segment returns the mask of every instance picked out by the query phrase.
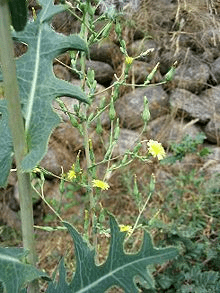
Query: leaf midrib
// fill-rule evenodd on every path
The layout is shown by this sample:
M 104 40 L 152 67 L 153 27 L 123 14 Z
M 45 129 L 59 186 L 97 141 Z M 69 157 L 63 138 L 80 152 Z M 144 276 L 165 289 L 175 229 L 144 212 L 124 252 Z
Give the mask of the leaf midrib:
M 31 118 L 34 101 L 36 88 L 37 84 L 38 73 L 40 61 L 40 51 L 41 43 L 42 25 L 39 30 L 39 33 L 37 43 L 36 53 L 35 57 L 35 61 L 34 72 L 32 82 L 30 93 L 27 106 L 26 116 L 25 129 L 26 133 L 28 132 L 30 125 Z
M 156 257 L 158 257 L 162 258 L 164 255 L 168 259 L 167 255 L 172 255 L 174 251 L 168 252 L 165 251 L 161 256 L 161 254 L 157 255 L 144 257 L 141 259 L 140 258 L 137 260 L 130 262 L 119 267 L 112 271 L 111 271 L 103 276 L 104 277 L 100 277 L 100 278 L 82 289 L 81 289 L 75 293 L 82 293 L 87 292 L 87 290 L 91 289 L 96 286 L 101 282 L 103 282 L 103 281 L 111 276 L 113 277 L 113 275 L 117 273 L 120 270 L 122 270 L 127 267 L 133 265 L 135 265 L 135 263 L 144 261 L 146 259 L 152 259 Z M 147 266 L 149 264 L 146 264 L 146 268 Z
M 34 101 L 35 96 L 35 92 L 37 84 L 38 72 L 40 61 L 40 54 L 41 42 L 42 26 L 43 22 L 42 20 L 41 25 L 39 31 L 37 42 L 37 46 L 36 50 L 34 71 L 32 83 L 29 97 L 28 102 L 26 113 L 25 129 L 26 133 L 28 132 L 30 125 L 31 118 Z M 49 0 L 46 6 L 43 11 L 43 14 L 41 18 L 44 19 L 44 16 L 49 8 L 51 0 L 50 2 Z

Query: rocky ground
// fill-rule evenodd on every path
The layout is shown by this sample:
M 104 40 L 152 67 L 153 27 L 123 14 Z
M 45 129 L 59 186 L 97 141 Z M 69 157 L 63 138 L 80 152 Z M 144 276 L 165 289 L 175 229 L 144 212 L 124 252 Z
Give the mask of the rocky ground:
M 149 55 L 135 60 L 127 80 L 131 83 L 141 84 L 159 61 L 160 65 L 151 85 L 145 88 L 137 87 L 127 87 L 121 89 L 120 96 L 116 103 L 116 113 L 120 120 L 121 129 L 117 147 L 114 152 L 115 157 L 123 155 L 126 149 L 132 149 L 143 127 L 143 121 L 140 114 L 143 110 L 143 96 L 148 98 L 151 115 L 147 130 L 142 136 L 142 140 L 152 139 L 160 141 L 169 153 L 171 142 L 179 142 L 187 134 L 194 138 L 199 132 L 204 132 L 206 137 L 204 144 L 213 152 L 207 158 L 201 158 L 195 155 L 187 155 L 183 161 L 170 166 L 162 166 L 154 160 L 148 164 L 135 162 L 125 172 L 134 172 L 142 185 L 148 184 L 151 173 L 155 173 L 158 190 L 162 187 L 166 179 L 170 178 L 179 171 L 183 170 L 189 172 L 194 168 L 205 172 L 205 176 L 210 177 L 219 170 L 220 166 L 220 63 L 220 7 L 217 1 L 201 1 L 150 0 L 142 2 L 137 11 L 129 11 L 124 21 L 123 34 L 130 56 L 134 57 L 149 49 L 154 49 Z M 53 134 L 50 140 L 47 154 L 40 165 L 57 176 L 61 175 L 61 166 L 66 173 L 74 162 L 79 150 L 83 150 L 83 139 L 76 129 L 72 128 L 67 116 L 60 111 L 58 104 L 54 103 L 54 109 L 62 116 L 63 121 Z M 123 65 L 123 58 L 113 30 L 111 36 L 100 44 L 90 48 L 90 58 L 87 62 L 86 67 L 94 69 L 98 84 L 96 91 L 100 92 L 111 85 L 115 78 L 114 74 L 120 75 Z M 129 215 L 135 215 L 137 210 L 131 198 L 123 193 L 123 185 L 120 180 L 120 175 L 119 171 L 112 174 L 109 180 L 111 188 L 102 203 L 118 216 L 123 209 L 123 214 L 129 223 Z M 20 229 L 18 200 L 16 176 L 13 172 L 10 177 L 8 189 L 0 191 L 0 222 L 18 230 Z M 66 248 L 66 244 L 62 242 L 63 232 L 55 232 L 50 234 L 40 231 L 36 234 L 40 252 L 39 264 L 43 267 L 46 262 L 49 271 L 53 270 L 56 259 Z M 84 207 L 83 190 L 70 197 L 61 199 L 63 206 L 62 211 L 64 219 L 81 225 Z M 54 61 L 54 72 L 57 77 L 64 79 L 74 84 L 79 84 L 79 81 L 69 68 L 70 64 L 70 54 L 64 54 Z M 54 18 L 53 25 L 56 30 L 65 34 L 75 33 L 79 31 L 80 25 L 69 13 L 62 13 Z M 55 178 L 48 176 L 45 183 L 45 194 L 48 199 L 60 201 L 59 181 Z M 93 142 L 93 147 L 99 159 L 102 154 L 103 146 L 95 131 L 96 125 L 91 125 L 90 136 Z M 43 218 L 49 211 L 40 200 L 36 200 L 35 205 L 36 224 L 42 223 Z M 153 86 L 161 81 L 174 63 L 177 64 L 176 73 L 170 82 Z M 108 113 L 103 113 L 101 120 L 104 131 L 104 141 L 108 136 L 110 124 Z M 95 111 L 102 97 L 110 98 L 111 90 L 97 95 L 90 111 Z M 68 97 L 61 97 L 70 112 L 76 101 Z M 159 202 L 161 197 L 156 195 L 155 200 Z M 83 156 L 82 166 L 86 165 Z M 64 208 L 65 204 L 69 204 L 69 208 Z M 47 214 L 46 220 L 50 220 Z M 71 200 L 75 203 L 70 205 Z

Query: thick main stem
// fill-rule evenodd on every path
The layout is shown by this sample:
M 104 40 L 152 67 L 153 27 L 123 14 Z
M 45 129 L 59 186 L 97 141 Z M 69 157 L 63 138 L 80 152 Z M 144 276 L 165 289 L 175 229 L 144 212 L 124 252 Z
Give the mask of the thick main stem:
M 4 83 L 4 95 L 7 101 L 9 116 L 9 124 L 12 136 L 17 170 L 21 215 L 22 226 L 23 244 L 24 248 L 29 251 L 28 257 L 28 262 L 34 266 L 36 262 L 36 257 L 34 243 L 34 238 L 32 196 L 33 191 L 31 186 L 30 175 L 31 174 L 22 172 L 21 167 L 21 162 L 27 150 L 25 134 L 20 102 L 18 86 L 16 75 L 16 67 L 14 59 L 13 46 L 10 30 L 10 15 L 7 0 L 0 0 L 0 38 L 1 42 L 0 47 L 0 57 Z M 36 289 L 31 289 L 31 293 L 37 292 L 37 287 L 31 285 L 31 287 L 35 287 Z

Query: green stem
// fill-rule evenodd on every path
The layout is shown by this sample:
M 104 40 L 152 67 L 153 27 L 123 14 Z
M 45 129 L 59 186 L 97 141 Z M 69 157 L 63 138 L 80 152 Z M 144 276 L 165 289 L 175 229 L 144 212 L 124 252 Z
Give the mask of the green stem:
M 1 42 L 0 47 L 0 54 L 1 66 L 3 74 L 4 84 L 4 91 L 9 113 L 9 124 L 12 136 L 17 170 L 21 215 L 22 227 L 23 243 L 24 249 L 28 250 L 29 252 L 27 259 L 30 264 L 35 265 L 36 261 L 36 256 L 34 242 L 34 238 L 32 198 L 32 190 L 30 178 L 30 174 L 22 172 L 21 167 L 21 162 L 27 150 L 25 134 L 20 102 L 18 85 L 16 75 L 16 67 L 14 59 L 13 46 L 10 29 L 10 15 L 7 0 L 0 0 L 0 38 Z M 36 284 L 32 283 L 29 292 L 34 293 L 40 292 Z
M 142 208 L 139 212 L 139 214 L 133 227 L 131 232 L 130 232 L 128 236 L 125 240 L 126 243 L 128 240 L 131 236 L 137 227 L 141 216 L 144 211 L 145 210 L 148 203 L 153 193 L 154 192 L 150 192 L 150 193 Z

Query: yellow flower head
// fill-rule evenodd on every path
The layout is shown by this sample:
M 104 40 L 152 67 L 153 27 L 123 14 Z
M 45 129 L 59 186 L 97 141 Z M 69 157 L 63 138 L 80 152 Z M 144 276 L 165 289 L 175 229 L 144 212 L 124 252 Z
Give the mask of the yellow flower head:
M 130 65 L 133 63 L 134 58 L 132 57 L 126 56 L 125 60 L 125 64 Z
M 95 179 L 92 181 L 92 185 L 93 187 L 97 187 L 101 189 L 102 190 L 108 190 L 110 188 L 109 184 L 105 182 L 100 180 L 95 180 Z
M 130 234 L 132 231 L 132 226 L 128 225 L 124 225 L 123 224 L 119 225 L 121 233 L 122 232 L 128 232 Z
M 71 168 L 67 174 L 67 179 L 71 181 L 72 180 L 75 178 L 76 178 L 75 165 L 73 164 Z
M 148 150 L 150 154 L 154 157 L 157 157 L 159 161 L 160 160 L 161 160 L 166 156 L 165 151 L 162 145 L 158 142 L 153 140 L 149 140 L 148 144 L 147 142 L 148 148 Z

